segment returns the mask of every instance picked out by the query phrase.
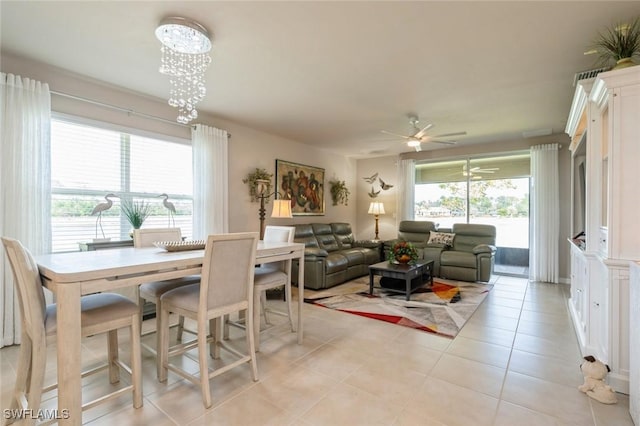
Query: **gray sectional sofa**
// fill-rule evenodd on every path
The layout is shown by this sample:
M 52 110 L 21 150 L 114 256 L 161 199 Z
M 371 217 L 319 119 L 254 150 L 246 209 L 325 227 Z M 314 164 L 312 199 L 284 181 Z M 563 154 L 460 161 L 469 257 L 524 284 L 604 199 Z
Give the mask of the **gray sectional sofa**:
M 390 241 L 385 241 L 385 252 L 397 241 L 409 241 L 417 248 L 420 258 L 434 261 L 434 275 L 444 278 L 466 281 L 476 281 L 489 282 L 495 262 L 495 252 L 496 230 L 493 225 L 459 223 L 450 228 L 438 228 L 434 222 L 428 221 L 401 221 L 399 227 L 398 238 Z M 432 232 L 454 234 L 451 244 L 435 243 L 429 243 Z
M 364 241 L 355 241 L 351 227 L 349 223 L 331 223 L 327 224 L 314 223 L 296 225 L 294 241 L 305 244 L 304 284 L 305 288 L 318 290 L 332 287 L 352 279 L 368 274 L 368 265 L 381 261 L 380 242 Z M 297 261 L 292 264 L 292 282 L 297 285 L 298 267 Z

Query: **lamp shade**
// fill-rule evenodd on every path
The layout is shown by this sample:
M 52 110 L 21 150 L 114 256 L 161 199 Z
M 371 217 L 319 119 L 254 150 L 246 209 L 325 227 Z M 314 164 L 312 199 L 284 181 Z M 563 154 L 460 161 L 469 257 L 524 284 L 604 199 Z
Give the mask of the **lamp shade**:
M 273 205 L 271 216 L 273 218 L 292 218 L 291 200 L 279 199 L 275 199 Z
M 368 214 L 380 215 L 385 214 L 384 205 L 382 202 L 371 202 L 369 207 Z

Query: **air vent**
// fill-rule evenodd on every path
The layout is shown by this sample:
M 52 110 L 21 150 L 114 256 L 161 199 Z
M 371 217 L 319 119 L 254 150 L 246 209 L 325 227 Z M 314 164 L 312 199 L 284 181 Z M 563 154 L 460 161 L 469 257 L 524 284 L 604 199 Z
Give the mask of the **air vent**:
M 573 86 L 574 88 L 578 82 L 582 80 L 590 79 L 595 77 L 601 72 L 607 71 L 609 69 L 606 67 L 602 67 L 604 68 L 599 68 L 591 70 L 579 72 L 574 75 L 574 79 Z

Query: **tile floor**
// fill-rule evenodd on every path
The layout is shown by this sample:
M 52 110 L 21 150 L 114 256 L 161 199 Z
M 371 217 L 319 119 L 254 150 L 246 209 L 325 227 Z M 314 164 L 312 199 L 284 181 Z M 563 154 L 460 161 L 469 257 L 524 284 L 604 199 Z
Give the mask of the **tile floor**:
M 576 389 L 583 380 L 578 368 L 581 357 L 566 306 L 568 286 L 531 283 L 522 278 L 495 276 L 493 289 L 456 338 L 452 339 L 306 304 L 304 308 L 305 337 L 303 345 L 298 345 L 284 318 L 272 316 L 273 326 L 263 332 L 261 351 L 258 356 L 260 381 L 252 382 L 248 367 L 239 367 L 211 381 L 214 406 L 205 411 L 197 387 L 171 373 L 167 383 L 156 382 L 154 357 L 143 352 L 144 407 L 135 411 L 131 406 L 130 397 L 125 396 L 85 412 L 82 420 L 91 425 L 287 425 L 462 425 L 466 426 L 487 425 L 634 425 L 628 413 L 628 397 L 618 394 L 619 404 L 609 406 L 593 401 Z M 15 375 L 17 346 L 0 349 L 1 386 L 0 401 L 6 407 Z M 92 363 L 104 353 L 104 339 L 97 336 L 84 340 L 84 362 Z M 93 377 L 84 384 L 83 395 L 89 396 L 106 388 L 106 377 Z M 46 379 L 55 381 L 55 357 L 51 350 Z M 43 403 L 44 408 L 55 408 L 56 396 L 47 394 Z M 232 341 L 243 342 L 241 330 L 232 329 Z M 188 368 L 195 368 L 196 364 L 187 358 L 181 363 Z M 125 333 L 122 356 L 128 356 Z M 153 327 L 152 321 L 145 321 L 145 327 Z

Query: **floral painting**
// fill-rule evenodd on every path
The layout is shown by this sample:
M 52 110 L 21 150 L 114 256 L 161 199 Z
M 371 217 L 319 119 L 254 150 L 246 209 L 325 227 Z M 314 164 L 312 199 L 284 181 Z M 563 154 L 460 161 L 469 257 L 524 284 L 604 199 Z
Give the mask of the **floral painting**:
M 276 168 L 277 190 L 284 198 L 291 200 L 292 213 L 294 216 L 299 215 L 325 215 L 324 192 L 324 169 L 281 160 L 276 160 Z

